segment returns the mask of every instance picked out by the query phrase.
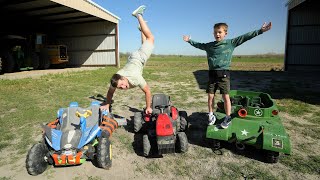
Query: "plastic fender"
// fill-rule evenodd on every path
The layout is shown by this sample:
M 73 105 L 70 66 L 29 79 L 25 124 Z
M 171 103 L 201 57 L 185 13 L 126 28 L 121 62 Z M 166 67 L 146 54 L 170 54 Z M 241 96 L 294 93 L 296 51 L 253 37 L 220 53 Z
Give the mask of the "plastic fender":
M 51 147 L 55 150 L 57 151 L 61 149 L 60 146 L 60 142 L 62 134 L 62 132 L 58 130 L 54 129 L 52 129 L 51 133 L 52 139 L 52 143 Z M 48 143 L 48 140 L 47 141 Z
M 282 130 L 284 128 L 278 128 L 272 127 L 272 132 L 271 130 L 270 132 L 271 128 L 267 128 L 264 130 L 263 137 L 263 144 L 262 149 L 278 152 L 281 152 L 285 154 L 291 154 L 291 145 L 289 136 L 283 131 Z
M 96 105 L 100 106 L 101 103 L 98 101 L 92 101 L 91 104 L 91 106 L 96 106 Z
M 69 105 L 69 107 L 78 107 L 78 102 L 71 102 Z
M 157 136 L 166 136 L 173 135 L 173 126 L 170 120 L 170 117 L 166 114 L 159 114 L 157 118 L 156 125 L 156 132 Z
M 171 116 L 173 120 L 177 120 L 178 118 L 178 112 L 177 108 L 176 108 L 173 106 L 170 107 L 171 111 Z
M 79 150 L 81 148 L 88 143 L 94 139 L 100 132 L 101 135 L 101 129 L 98 125 L 97 123 L 95 126 L 87 128 L 86 129 L 83 133 L 81 137 L 80 142 L 78 146 Z
M 57 118 L 60 118 L 62 116 L 63 112 L 65 109 L 66 108 L 59 108 L 59 110 L 57 112 Z

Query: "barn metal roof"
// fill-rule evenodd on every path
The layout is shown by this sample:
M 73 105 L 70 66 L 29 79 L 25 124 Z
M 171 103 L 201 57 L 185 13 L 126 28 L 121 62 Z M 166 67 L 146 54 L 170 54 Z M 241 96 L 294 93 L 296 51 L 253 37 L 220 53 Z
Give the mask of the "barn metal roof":
M 297 6 L 307 0 L 288 0 L 286 4 L 287 7 L 288 5 L 288 10 L 289 10 Z
M 0 20 L 13 20 L 18 19 L 49 23 L 52 24 L 59 24 L 80 23 L 100 21 L 106 20 L 115 23 L 119 22 L 120 18 L 98 5 L 90 0 L 0 0 Z

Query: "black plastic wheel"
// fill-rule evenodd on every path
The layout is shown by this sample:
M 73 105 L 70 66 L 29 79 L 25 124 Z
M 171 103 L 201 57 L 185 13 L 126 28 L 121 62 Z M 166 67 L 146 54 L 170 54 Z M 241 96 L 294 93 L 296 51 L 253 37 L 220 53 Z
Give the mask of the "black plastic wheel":
M 187 116 L 187 112 L 185 111 L 179 111 L 180 121 L 180 131 L 184 132 L 185 131 L 187 130 L 188 126 Z
M 177 152 L 182 153 L 184 153 L 188 151 L 188 140 L 186 135 L 185 132 L 178 132 L 177 135 L 176 148 L 177 146 Z
M 134 126 L 134 132 L 139 132 L 141 130 L 143 122 L 142 115 L 142 113 L 140 112 L 135 112 L 134 115 L 134 120 L 133 118 L 134 124 L 133 122 Z
M 146 157 L 150 155 L 151 146 L 149 138 L 147 134 L 143 135 L 143 155 Z
M 111 143 L 109 139 L 104 137 L 101 137 L 97 146 L 96 158 L 98 167 L 105 169 L 109 169 L 112 165 L 112 147 Z
M 0 58 L 0 75 L 3 74 L 3 68 L 2 70 L 3 61 L 1 55 Z
M 7 52 L 8 53 L 5 53 L 2 57 L 2 66 L 3 72 L 10 73 L 14 72 L 16 63 L 15 60 L 11 54 Z
M 266 162 L 271 163 L 277 163 L 279 159 L 279 152 L 277 152 L 265 150 L 265 158 Z
M 51 63 L 49 58 L 48 51 L 46 48 L 42 48 L 44 49 L 41 49 L 39 56 L 40 61 L 39 62 L 39 69 L 47 69 L 49 68 Z
M 29 174 L 35 176 L 44 172 L 46 169 L 48 165 L 47 161 L 48 157 L 47 156 L 49 152 L 47 146 L 43 143 L 38 143 L 34 145 L 33 145 L 29 151 L 27 155 L 26 162 L 26 168 Z
M 34 70 L 39 69 L 40 61 L 39 57 L 34 51 L 32 54 L 32 58 L 31 56 L 32 60 L 32 66 Z

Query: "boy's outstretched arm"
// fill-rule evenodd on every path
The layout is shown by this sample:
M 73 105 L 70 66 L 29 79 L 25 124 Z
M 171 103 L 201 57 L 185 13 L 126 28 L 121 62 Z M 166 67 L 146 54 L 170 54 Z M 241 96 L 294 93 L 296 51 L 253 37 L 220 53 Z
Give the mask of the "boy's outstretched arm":
M 147 83 L 142 89 L 142 90 L 145 94 L 146 108 L 145 112 L 146 114 L 150 114 L 152 113 L 151 102 L 151 93 L 150 88 Z
M 107 110 L 109 113 L 110 103 L 111 105 L 113 95 L 116 89 L 117 88 L 112 87 L 112 86 L 111 84 L 107 93 L 106 102 L 104 102 L 104 105 L 99 108 L 102 110 Z
M 193 46 L 197 48 L 202 50 L 206 50 L 206 44 L 204 43 L 199 43 L 192 40 L 191 41 L 191 36 L 189 35 L 183 35 L 183 39 L 184 41 L 189 43 Z
M 270 21 L 267 25 L 267 23 L 264 23 L 260 29 L 247 33 L 235 38 L 231 39 L 231 43 L 236 47 L 249 40 L 271 29 L 272 25 L 272 24 Z

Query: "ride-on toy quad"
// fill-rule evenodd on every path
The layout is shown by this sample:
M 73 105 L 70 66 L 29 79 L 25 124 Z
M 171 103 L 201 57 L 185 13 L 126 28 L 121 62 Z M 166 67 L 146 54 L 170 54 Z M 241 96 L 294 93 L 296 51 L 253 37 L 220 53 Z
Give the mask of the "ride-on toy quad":
M 151 115 L 148 115 L 143 112 L 136 112 L 134 116 L 134 131 L 143 133 L 143 153 L 146 157 L 157 152 L 158 155 L 169 153 L 180 152 L 186 152 L 188 149 L 188 141 L 185 131 L 187 127 L 187 113 L 184 111 L 178 111 L 176 107 L 172 106 L 170 101 L 170 97 L 164 94 L 155 94 L 152 99 L 152 107 L 153 111 Z
M 92 102 L 90 107 L 84 108 L 78 107 L 78 102 L 72 102 L 68 108 L 60 108 L 58 111 L 56 120 L 53 121 L 43 126 L 43 141 L 32 146 L 27 155 L 26 162 L 26 166 L 27 170 L 30 175 L 37 175 L 43 173 L 46 169 L 48 164 L 56 166 L 78 165 L 81 164 L 87 160 L 94 160 L 98 167 L 106 169 L 110 168 L 112 163 L 111 150 L 111 143 L 109 139 L 112 133 L 118 125 L 116 121 L 113 118 L 113 114 L 106 112 L 100 112 L 100 102 Z
M 220 147 L 220 143 L 219 140 L 235 143 L 236 148 L 241 151 L 245 150 L 246 145 L 251 145 L 258 149 L 262 149 L 266 162 L 275 163 L 279 160 L 279 153 L 290 154 L 291 150 L 290 140 L 288 135 L 285 130 L 278 113 L 279 113 L 275 101 L 271 98 L 269 94 L 260 92 L 244 91 L 230 90 L 230 98 L 232 106 L 232 110 L 231 115 L 232 119 L 231 123 L 227 129 L 223 129 L 219 125 L 225 116 L 224 103 L 219 101 L 217 104 L 218 108 L 216 113 L 217 119 L 216 125 L 212 125 L 207 127 L 206 137 L 209 142 L 213 144 L 216 148 Z

